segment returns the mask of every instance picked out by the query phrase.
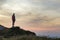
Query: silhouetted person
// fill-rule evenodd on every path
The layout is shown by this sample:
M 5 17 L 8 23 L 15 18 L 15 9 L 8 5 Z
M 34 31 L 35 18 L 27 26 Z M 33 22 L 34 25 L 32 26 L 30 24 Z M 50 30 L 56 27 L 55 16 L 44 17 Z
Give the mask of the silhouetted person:
M 15 17 L 15 13 L 13 13 L 12 18 L 12 26 L 13 28 L 16 20 Z

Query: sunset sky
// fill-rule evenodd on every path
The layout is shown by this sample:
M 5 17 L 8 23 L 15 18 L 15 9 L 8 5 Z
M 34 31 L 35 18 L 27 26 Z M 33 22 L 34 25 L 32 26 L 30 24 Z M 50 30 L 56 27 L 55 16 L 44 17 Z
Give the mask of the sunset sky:
M 0 0 L 0 24 L 5 26 L 9 28 L 11 27 L 11 22 L 12 24 L 11 20 L 12 22 L 11 18 L 13 13 L 15 13 L 16 17 L 16 21 L 15 25 L 18 26 L 19 26 L 24 29 L 27 30 L 29 30 L 37 33 L 37 35 L 48 35 L 46 34 L 50 35 L 51 33 L 51 35 L 56 36 L 60 36 L 60 0 Z M 53 35 L 53 34 L 54 34 L 55 35 Z

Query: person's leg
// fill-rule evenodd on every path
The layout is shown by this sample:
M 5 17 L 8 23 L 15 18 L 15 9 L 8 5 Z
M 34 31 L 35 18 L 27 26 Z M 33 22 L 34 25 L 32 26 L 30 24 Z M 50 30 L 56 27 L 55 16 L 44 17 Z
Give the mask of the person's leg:
M 15 21 L 12 22 L 12 27 L 14 27 Z

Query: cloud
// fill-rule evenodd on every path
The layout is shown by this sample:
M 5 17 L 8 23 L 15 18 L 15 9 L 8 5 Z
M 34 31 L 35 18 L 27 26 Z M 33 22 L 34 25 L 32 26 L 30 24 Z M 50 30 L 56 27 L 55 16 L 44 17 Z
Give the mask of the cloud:
M 48 10 L 48 8 L 53 9 L 59 9 L 60 8 L 59 4 L 60 6 L 60 2 L 57 2 L 60 0 L 48 0 L 46 1 L 45 2 L 44 0 L 43 5 L 45 5 Z
M 58 20 L 60 19 L 56 20 L 56 18 L 60 17 L 60 13 L 59 15 L 60 12 L 58 12 L 60 9 L 60 5 L 59 7 L 60 3 L 59 0 L 14 0 L 16 1 L 12 0 L 8 0 L 4 1 L 4 0 L 3 1 L 1 0 L 2 3 L 0 3 L 4 5 L 1 5 L 2 10 L 0 10 L 0 15 L 8 16 L 5 18 L 10 17 L 11 17 L 11 16 L 13 12 L 14 9 L 16 11 L 15 14 L 16 12 L 17 24 L 19 23 L 20 26 L 20 24 L 23 25 L 21 24 L 26 25 L 28 24 L 28 26 L 32 26 L 30 25 L 35 26 L 37 26 L 38 24 L 39 27 L 43 25 L 45 25 L 42 27 L 47 26 L 49 26 L 54 24 L 55 26 L 55 24 L 58 25 L 57 21 L 60 21 Z
M 14 0 L 16 1 L 12 0 L 7 0 L 7 2 L 5 2 L 2 6 L 3 9 L 8 10 L 12 13 L 13 12 L 15 12 L 19 14 L 22 13 L 20 14 L 24 13 L 24 14 L 28 12 L 37 13 L 39 13 L 46 16 L 50 16 L 55 17 L 59 15 L 60 15 L 59 12 L 60 14 L 59 10 L 60 10 L 59 4 L 60 6 L 59 0 Z
M 7 1 L 5 0 L 0 0 L 0 9 L 2 9 L 1 6 Z
M 0 5 L 4 3 L 5 3 L 6 0 L 0 0 Z

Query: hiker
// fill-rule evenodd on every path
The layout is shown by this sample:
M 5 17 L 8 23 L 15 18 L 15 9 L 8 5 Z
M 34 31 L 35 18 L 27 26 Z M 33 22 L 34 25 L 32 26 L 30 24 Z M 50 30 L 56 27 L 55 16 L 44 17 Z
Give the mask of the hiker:
M 15 13 L 13 13 L 12 18 L 12 26 L 13 28 L 16 20 L 15 17 Z

